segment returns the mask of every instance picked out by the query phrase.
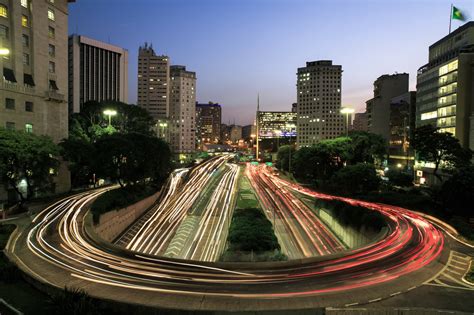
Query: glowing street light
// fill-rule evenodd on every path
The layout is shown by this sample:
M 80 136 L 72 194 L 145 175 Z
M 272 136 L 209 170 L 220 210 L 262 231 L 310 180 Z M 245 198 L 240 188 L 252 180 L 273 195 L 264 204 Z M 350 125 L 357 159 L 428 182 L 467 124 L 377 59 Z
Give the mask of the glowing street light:
M 168 125 L 165 121 L 164 123 L 159 123 L 159 125 L 161 128 L 161 136 L 164 138 L 165 133 L 164 130 Z
M 356 111 L 352 108 L 345 107 L 340 110 L 341 114 L 346 115 L 346 136 L 348 136 L 349 124 L 349 115 L 355 112 Z
M 109 126 L 111 126 L 111 117 L 117 115 L 117 111 L 116 110 L 112 110 L 106 109 L 108 110 L 104 110 L 103 114 L 107 116 L 108 116 Z
M 0 48 L 0 56 L 8 56 L 10 54 L 10 50 L 7 48 Z

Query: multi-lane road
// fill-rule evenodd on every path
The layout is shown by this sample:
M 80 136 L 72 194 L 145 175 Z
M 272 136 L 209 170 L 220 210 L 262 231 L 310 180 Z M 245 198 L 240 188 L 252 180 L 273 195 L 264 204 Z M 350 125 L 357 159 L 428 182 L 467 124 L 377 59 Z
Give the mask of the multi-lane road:
M 168 191 L 175 190 L 173 194 L 163 196 L 161 202 L 145 220 L 125 248 L 95 241 L 88 233 L 83 220 L 90 202 L 106 190 L 84 193 L 63 199 L 38 214 L 31 224 L 17 231 L 8 246 L 8 254 L 25 271 L 40 281 L 60 287 L 71 285 L 84 288 L 94 296 L 154 306 L 193 309 L 246 310 L 301 308 L 350 305 L 362 301 L 374 301 L 409 291 L 432 278 L 444 268 L 449 251 L 445 237 L 452 238 L 453 231 L 448 226 L 417 213 L 395 207 L 320 194 L 283 180 L 262 168 L 248 169 L 247 173 L 265 206 L 272 210 L 282 227 L 290 233 L 286 246 L 295 248 L 294 253 L 303 256 L 318 255 L 317 257 L 261 264 L 235 264 L 212 262 L 217 257 L 231 208 L 225 208 L 226 204 L 231 203 L 232 193 L 239 172 L 237 166 L 227 163 L 226 158 L 217 158 L 191 171 L 178 170 L 170 181 Z M 385 215 L 388 223 L 388 232 L 385 238 L 361 248 L 344 250 L 332 233 L 293 196 L 292 191 L 318 198 L 339 199 L 377 211 Z M 154 256 L 165 252 L 179 236 L 192 214 L 192 204 L 199 205 L 198 221 L 187 235 L 181 255 L 194 261 Z M 202 191 L 209 185 L 213 188 L 206 195 L 206 200 L 200 201 Z

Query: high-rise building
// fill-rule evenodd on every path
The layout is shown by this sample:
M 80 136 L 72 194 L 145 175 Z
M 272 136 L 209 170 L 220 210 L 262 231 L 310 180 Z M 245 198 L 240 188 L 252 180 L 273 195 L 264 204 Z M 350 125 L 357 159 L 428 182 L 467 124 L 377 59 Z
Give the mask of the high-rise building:
M 232 143 L 237 144 L 242 138 L 242 126 L 234 125 L 233 124 L 230 128 L 230 140 Z
M 51 137 L 55 143 L 68 136 L 68 111 L 67 102 L 68 80 L 68 1 L 64 0 L 49 1 L 37 0 L 29 1 L 0 1 L 0 48 L 9 48 L 9 55 L 0 56 L 0 75 L 3 79 L 0 83 L 0 127 L 34 133 Z M 70 186 L 69 174 L 65 165 L 61 164 L 55 179 L 55 192 L 61 192 L 68 191 Z M 4 198 L 4 190 L 0 188 L 0 199 Z
M 147 110 L 155 120 L 166 119 L 169 115 L 169 91 L 170 69 L 169 58 L 163 55 L 159 56 L 155 54 L 152 46 L 145 43 L 145 45 L 139 47 L 138 64 L 138 84 L 137 105 Z
M 295 113 L 297 113 L 297 103 L 292 103 L 292 107 L 291 111 Z
M 299 147 L 312 145 L 324 139 L 334 138 L 345 132 L 343 117 L 340 112 L 341 106 L 341 88 L 342 66 L 333 64 L 330 60 L 317 61 L 307 62 L 306 67 L 298 68 L 297 75 L 297 143 Z
M 256 125 L 254 124 L 250 124 L 252 125 L 248 125 L 242 126 L 242 138 L 246 141 L 251 141 L 249 140 L 255 141 L 256 135 Z
M 474 149 L 474 114 L 474 92 L 474 83 L 473 79 L 474 69 L 474 22 L 468 22 L 430 46 L 428 63 L 418 70 L 417 83 L 416 114 L 416 126 L 428 124 L 438 127 L 440 131 L 449 132 L 459 139 L 462 146 L 466 148 Z
M 258 111 L 259 137 L 260 139 L 271 138 L 296 138 L 297 134 L 296 130 L 297 118 L 297 113 L 293 112 L 277 111 Z
M 410 144 L 411 139 L 413 139 L 413 134 L 415 126 L 416 92 L 408 92 L 391 99 L 390 105 L 390 123 L 389 152 L 388 165 L 395 165 L 400 168 L 412 169 L 414 160 L 413 150 Z
M 367 113 L 365 112 L 361 113 L 355 113 L 354 115 L 354 119 L 352 125 L 352 129 L 355 131 L 367 131 L 368 128 L 367 123 Z
M 196 72 L 191 72 L 186 70 L 185 66 L 174 65 L 170 67 L 170 101 L 169 118 L 170 144 L 173 152 L 186 155 L 195 151 L 196 129 Z
M 390 137 L 390 106 L 392 98 L 399 96 L 408 92 L 409 86 L 409 75 L 406 73 L 401 73 L 399 74 L 387 75 L 387 74 L 380 76 L 374 83 L 374 97 L 366 102 L 367 124 L 369 132 L 380 135 L 388 141 Z
M 219 143 L 221 136 L 221 116 L 222 112 L 221 105 L 214 103 L 210 102 L 206 104 L 202 104 L 196 103 L 196 120 L 197 140 L 199 148 L 202 144 L 213 143 Z
M 88 101 L 113 101 L 128 102 L 128 51 L 122 48 L 79 35 L 70 35 L 69 40 L 69 113 L 79 113 L 84 103 Z

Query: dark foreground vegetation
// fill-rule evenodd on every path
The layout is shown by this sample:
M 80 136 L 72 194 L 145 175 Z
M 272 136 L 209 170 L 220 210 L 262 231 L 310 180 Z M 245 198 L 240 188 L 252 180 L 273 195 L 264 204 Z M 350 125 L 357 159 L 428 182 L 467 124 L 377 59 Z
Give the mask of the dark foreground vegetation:
M 260 209 L 254 208 L 247 208 L 243 209 L 236 209 L 234 213 L 229 231 L 228 240 L 228 247 L 220 259 L 226 261 L 259 261 L 286 260 L 286 258 L 280 251 L 280 246 L 276 237 L 271 223 Z

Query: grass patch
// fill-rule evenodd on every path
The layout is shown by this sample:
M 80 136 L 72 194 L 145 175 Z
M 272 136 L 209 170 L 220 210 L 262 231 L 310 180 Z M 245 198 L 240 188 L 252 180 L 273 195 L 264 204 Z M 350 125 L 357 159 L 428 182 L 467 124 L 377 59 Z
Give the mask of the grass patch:
M 91 212 L 93 216 L 93 220 L 95 224 L 97 224 L 101 215 L 108 212 L 126 207 L 131 205 L 153 194 L 157 191 L 156 187 L 150 186 L 142 186 L 134 185 L 108 191 L 98 197 L 93 203 L 91 207 Z

